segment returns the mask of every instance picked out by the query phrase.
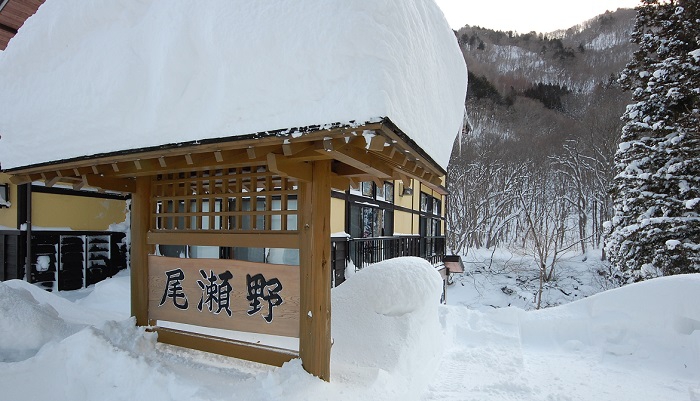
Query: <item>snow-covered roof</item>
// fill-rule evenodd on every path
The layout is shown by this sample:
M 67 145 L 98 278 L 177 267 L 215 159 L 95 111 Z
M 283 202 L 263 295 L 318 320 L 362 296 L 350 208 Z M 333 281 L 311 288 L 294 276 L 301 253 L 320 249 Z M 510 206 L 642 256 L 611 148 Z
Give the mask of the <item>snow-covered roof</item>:
M 162 145 L 249 134 L 289 128 L 338 123 L 354 125 L 388 119 L 440 165 L 446 167 L 454 139 L 462 123 L 467 74 L 465 64 L 453 33 L 439 8 L 430 0 L 309 0 L 281 1 L 213 0 L 202 2 L 186 0 L 48 0 L 23 26 L 5 51 L 0 53 L 0 164 L 8 169 L 92 155 L 127 151 Z

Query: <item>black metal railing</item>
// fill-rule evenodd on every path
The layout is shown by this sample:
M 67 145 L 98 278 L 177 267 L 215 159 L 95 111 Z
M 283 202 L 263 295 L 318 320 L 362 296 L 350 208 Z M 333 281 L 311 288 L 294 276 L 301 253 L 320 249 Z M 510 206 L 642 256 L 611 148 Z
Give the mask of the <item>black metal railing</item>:
M 393 237 L 358 238 L 353 239 L 337 238 L 332 238 L 332 252 L 331 256 L 333 273 L 333 287 L 340 284 L 345 280 L 347 268 L 358 270 L 371 264 L 396 257 L 407 256 L 414 256 L 424 258 L 434 265 L 441 264 L 445 253 L 445 236 L 422 237 L 416 236 L 395 236 Z

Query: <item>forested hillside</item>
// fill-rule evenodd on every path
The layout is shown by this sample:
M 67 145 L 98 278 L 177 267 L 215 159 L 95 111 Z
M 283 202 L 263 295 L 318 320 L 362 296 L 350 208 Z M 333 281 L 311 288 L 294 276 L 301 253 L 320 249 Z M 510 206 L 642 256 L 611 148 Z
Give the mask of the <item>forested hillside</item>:
M 544 282 L 554 277 L 556 261 L 563 251 L 574 250 L 583 253 L 602 246 L 602 224 L 613 215 L 609 191 L 614 174 L 614 157 L 622 126 L 620 118 L 632 96 L 620 88 L 616 80 L 636 48 L 629 40 L 634 24 L 635 10 L 620 10 L 606 13 L 567 30 L 547 34 L 504 32 L 469 26 L 460 29 L 456 34 L 469 68 L 469 85 L 467 97 L 467 128 L 455 145 L 448 174 L 449 204 L 448 227 L 449 244 L 456 252 L 464 252 L 471 247 L 511 247 L 532 254 L 541 266 Z

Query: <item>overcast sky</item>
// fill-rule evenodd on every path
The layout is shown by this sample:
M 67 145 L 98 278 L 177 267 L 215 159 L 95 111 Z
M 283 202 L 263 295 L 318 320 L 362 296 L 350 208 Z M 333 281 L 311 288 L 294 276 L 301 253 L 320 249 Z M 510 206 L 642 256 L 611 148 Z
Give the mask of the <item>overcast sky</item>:
M 639 0 L 513 0 L 435 0 L 442 10 L 451 27 L 456 30 L 467 24 L 503 31 L 513 30 L 523 34 L 532 31 L 547 33 L 558 29 L 565 29 L 587 20 L 608 10 L 613 11 L 619 8 L 633 8 L 639 4 Z

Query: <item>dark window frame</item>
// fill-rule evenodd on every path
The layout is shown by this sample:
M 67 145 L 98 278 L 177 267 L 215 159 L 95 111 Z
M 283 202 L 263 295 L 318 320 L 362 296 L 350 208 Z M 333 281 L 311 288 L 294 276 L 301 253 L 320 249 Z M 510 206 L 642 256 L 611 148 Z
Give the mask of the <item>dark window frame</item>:
M 10 201 L 10 188 L 9 184 L 5 183 L 6 184 L 0 184 L 0 199 L 4 200 L 4 202 L 0 203 L 0 208 L 8 208 L 11 206 L 6 205 L 5 202 L 9 203 Z

